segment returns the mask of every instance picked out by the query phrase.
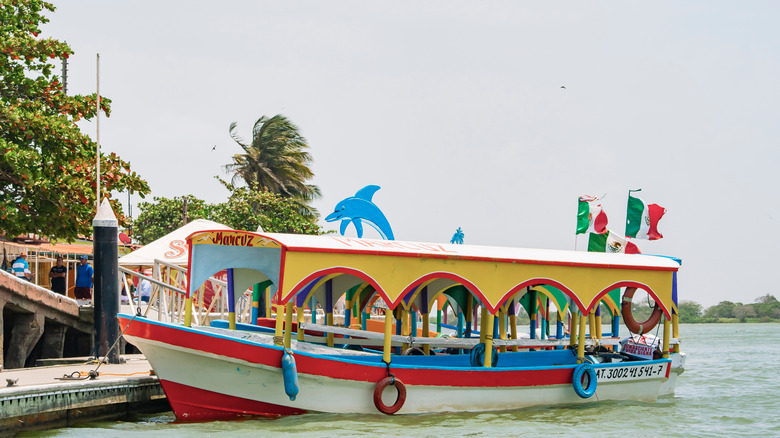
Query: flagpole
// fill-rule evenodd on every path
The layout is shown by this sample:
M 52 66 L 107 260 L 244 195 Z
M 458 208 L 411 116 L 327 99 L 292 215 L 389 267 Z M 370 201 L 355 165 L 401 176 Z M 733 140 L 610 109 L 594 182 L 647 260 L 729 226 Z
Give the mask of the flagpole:
M 99 210 L 100 204 L 100 140 L 99 136 L 100 104 L 99 79 L 99 52 L 96 58 L 96 88 L 97 100 L 96 123 L 96 199 L 97 207 Z

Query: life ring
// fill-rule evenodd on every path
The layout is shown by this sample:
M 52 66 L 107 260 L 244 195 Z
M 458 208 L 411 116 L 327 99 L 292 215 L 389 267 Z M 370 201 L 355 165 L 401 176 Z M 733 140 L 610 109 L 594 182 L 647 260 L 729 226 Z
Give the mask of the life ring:
M 630 332 L 641 335 L 650 332 L 660 321 L 663 312 L 656 302 L 653 312 L 648 319 L 642 323 L 638 323 L 633 316 L 631 306 L 633 296 L 637 289 L 636 287 L 627 287 L 621 302 L 621 315 L 627 328 L 628 328 Z
M 373 400 L 376 407 L 382 413 L 389 415 L 395 414 L 404 405 L 406 397 L 406 389 L 404 384 L 397 378 L 388 376 L 379 381 L 376 386 L 373 393 Z M 390 406 L 385 405 L 382 400 L 382 394 L 385 388 L 390 385 L 394 385 L 397 389 L 398 393 L 395 403 Z
M 595 371 L 590 363 L 582 363 L 575 368 L 572 377 L 573 388 L 577 395 L 582 398 L 588 398 L 594 395 L 597 387 L 597 377 Z M 586 388 L 583 388 L 582 383 L 582 376 L 586 373 L 588 377 L 588 384 Z

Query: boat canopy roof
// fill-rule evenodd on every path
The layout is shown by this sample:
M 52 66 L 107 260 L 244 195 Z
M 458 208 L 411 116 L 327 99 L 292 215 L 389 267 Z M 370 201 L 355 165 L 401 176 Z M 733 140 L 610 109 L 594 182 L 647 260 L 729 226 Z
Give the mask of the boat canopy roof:
M 568 251 L 361 239 L 336 236 L 316 236 L 220 230 L 194 232 L 186 239 L 190 248 L 189 291 L 190 295 L 213 274 L 224 269 L 233 269 L 233 283 L 236 291 L 244 290 L 259 282 L 270 280 L 275 287 L 278 302 L 284 304 L 293 299 L 300 307 L 310 296 L 324 293 L 327 287 L 339 294 L 356 287 L 371 287 L 392 310 L 400 304 L 406 307 L 413 305 L 425 312 L 436 295 L 456 285 L 464 286 L 486 306 L 491 313 L 530 287 L 547 285 L 560 290 L 582 311 L 588 312 L 611 290 L 621 287 L 639 287 L 652 296 L 669 317 L 672 309 L 674 276 L 680 265 L 677 261 L 665 257 Z

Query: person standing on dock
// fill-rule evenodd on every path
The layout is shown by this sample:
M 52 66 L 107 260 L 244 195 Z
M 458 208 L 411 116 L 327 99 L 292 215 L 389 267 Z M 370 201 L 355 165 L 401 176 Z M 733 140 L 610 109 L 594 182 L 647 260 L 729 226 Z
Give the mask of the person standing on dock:
M 32 282 L 32 275 L 26 260 L 27 253 L 23 251 L 14 262 L 12 266 L 13 272 L 16 277 L 21 279 L 25 279 Z
M 51 283 L 51 290 L 62 295 L 66 295 L 66 279 L 67 267 L 63 263 L 63 259 L 61 255 L 56 258 L 56 265 L 51 268 L 49 274 L 50 279 Z
M 76 282 L 74 292 L 75 298 L 78 300 L 91 300 L 92 296 L 91 289 L 93 285 L 93 269 L 87 262 L 87 255 L 79 255 L 80 263 L 77 267 L 76 274 Z

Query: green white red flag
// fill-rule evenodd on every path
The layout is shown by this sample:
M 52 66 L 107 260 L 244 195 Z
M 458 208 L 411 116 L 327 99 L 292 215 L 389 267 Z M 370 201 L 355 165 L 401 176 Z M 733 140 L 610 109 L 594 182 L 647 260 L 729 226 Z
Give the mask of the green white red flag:
M 625 233 L 626 237 L 641 239 L 654 240 L 660 239 L 664 236 L 657 230 L 658 223 L 667 210 L 656 204 L 647 204 L 642 198 L 631 196 L 632 189 L 629 193 L 627 208 L 626 231 Z
M 589 237 L 588 252 L 595 252 L 620 253 L 633 254 L 639 254 L 641 252 L 637 246 L 620 235 L 609 230 L 604 234 L 590 233 Z
M 606 214 L 603 210 L 600 198 L 593 196 L 580 196 L 578 202 L 578 209 L 576 234 L 593 233 L 601 234 L 607 232 L 606 226 L 608 222 Z

